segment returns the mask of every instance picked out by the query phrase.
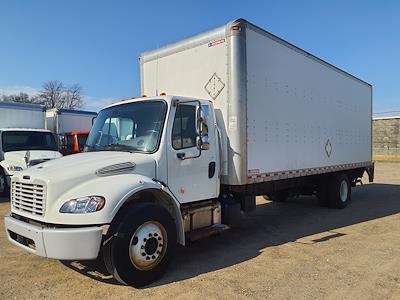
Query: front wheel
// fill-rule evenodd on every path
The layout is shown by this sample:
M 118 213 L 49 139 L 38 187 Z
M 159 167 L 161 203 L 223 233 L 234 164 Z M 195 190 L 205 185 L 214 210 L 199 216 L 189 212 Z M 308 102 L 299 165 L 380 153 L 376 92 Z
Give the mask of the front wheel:
M 152 283 L 162 276 L 166 269 L 175 251 L 177 240 L 175 225 L 174 221 L 169 213 L 163 208 L 154 204 L 147 203 L 135 205 L 125 216 L 119 224 L 111 224 L 110 231 L 111 240 L 104 246 L 103 251 L 104 258 L 107 269 L 119 282 L 136 287 L 140 287 Z

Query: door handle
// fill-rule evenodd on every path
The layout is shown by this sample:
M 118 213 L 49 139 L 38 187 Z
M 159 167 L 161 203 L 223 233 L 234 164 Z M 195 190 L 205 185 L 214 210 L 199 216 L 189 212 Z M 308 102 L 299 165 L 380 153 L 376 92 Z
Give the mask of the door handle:
M 215 162 L 210 162 L 209 165 L 208 171 L 208 175 L 209 179 L 213 178 L 214 177 L 216 164 Z
M 178 158 L 182 160 L 186 159 L 185 158 L 185 153 L 184 152 L 180 152 L 176 154 L 177 158 Z

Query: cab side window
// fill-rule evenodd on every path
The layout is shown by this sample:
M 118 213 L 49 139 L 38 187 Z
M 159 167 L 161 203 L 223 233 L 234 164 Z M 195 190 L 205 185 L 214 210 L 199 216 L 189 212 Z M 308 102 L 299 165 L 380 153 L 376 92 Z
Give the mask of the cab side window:
M 196 107 L 192 105 L 179 105 L 177 108 L 174 121 L 172 132 L 172 144 L 173 148 L 177 150 L 186 148 L 195 147 L 196 145 L 197 132 L 196 131 L 196 117 L 195 119 L 196 111 Z

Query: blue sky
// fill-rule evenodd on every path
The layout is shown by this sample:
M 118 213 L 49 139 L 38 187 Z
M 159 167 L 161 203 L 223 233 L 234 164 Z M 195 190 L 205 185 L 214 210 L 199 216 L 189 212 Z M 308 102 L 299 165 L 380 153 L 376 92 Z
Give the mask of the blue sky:
M 118 1 L 83 1 L 71 0 L 47 1 L 0 0 L 0 93 L 7 93 L 21 90 L 35 93 L 45 81 L 57 79 L 67 84 L 78 83 L 83 87 L 88 109 L 97 109 L 113 101 L 139 94 L 139 71 L 138 58 L 140 53 L 222 25 L 235 18 L 244 18 L 368 82 L 374 85 L 374 112 L 400 110 L 400 1 L 257 1 L 211 1 L 207 0 L 195 1 Z

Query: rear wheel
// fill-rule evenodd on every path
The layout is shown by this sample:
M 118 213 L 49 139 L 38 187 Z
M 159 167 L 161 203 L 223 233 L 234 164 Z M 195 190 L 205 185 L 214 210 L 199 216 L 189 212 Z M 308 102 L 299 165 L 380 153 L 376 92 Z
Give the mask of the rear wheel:
M 145 203 L 136 205 L 123 217 L 121 222 L 111 225 L 109 236 L 113 236 L 103 249 L 104 260 L 108 270 L 119 282 L 136 287 L 144 286 L 155 281 L 163 275 L 172 257 L 175 250 L 177 241 L 175 225 L 174 221 L 169 213 L 163 208 L 154 204 Z
M 346 174 L 338 174 L 333 176 L 329 183 L 329 191 L 328 200 L 329 206 L 333 208 L 337 208 L 341 209 L 347 206 L 351 199 L 351 186 L 349 178 Z

